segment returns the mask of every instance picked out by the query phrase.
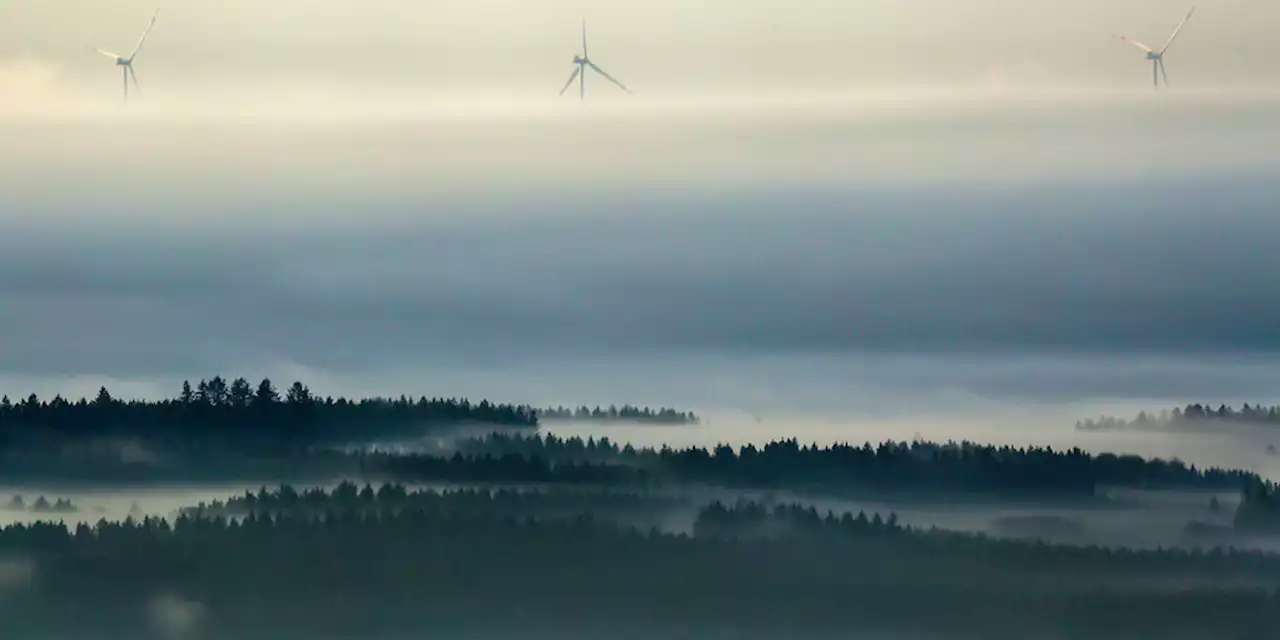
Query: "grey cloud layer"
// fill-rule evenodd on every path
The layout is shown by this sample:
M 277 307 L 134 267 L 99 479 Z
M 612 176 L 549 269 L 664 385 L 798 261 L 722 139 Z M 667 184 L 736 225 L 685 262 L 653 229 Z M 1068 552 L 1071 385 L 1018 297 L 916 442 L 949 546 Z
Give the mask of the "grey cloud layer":
M 921 352 L 974 351 L 1272 351 L 1280 344 L 1275 247 L 1280 245 L 1272 182 L 1261 176 L 1102 186 L 769 189 L 651 194 L 638 190 L 541 196 L 538 204 L 476 198 L 434 222 L 383 222 L 339 228 L 256 231 L 249 225 L 213 232 L 196 226 L 144 233 L 127 225 L 89 235 L 46 225 L 0 233 L 0 355 L 8 372 L 137 374 L 215 370 L 277 359 L 344 372 L 428 362 L 506 363 L 566 354 Z M 561 212 L 536 219 L 492 214 L 492 210 L 520 206 Z M 490 212 L 468 222 L 467 210 Z
M 1003 85 L 1101 83 L 1125 86 L 1145 84 L 1147 73 L 1139 52 L 1110 37 L 1121 32 L 1158 46 L 1192 3 L 1151 0 L 1112 2 L 1053 0 L 1011 4 L 1005 0 L 905 0 L 875 3 L 707 0 L 694 4 L 678 0 L 545 0 L 536 4 L 514 0 L 409 3 L 395 0 L 225 0 L 218 2 L 131 0 L 10 0 L 0 6 L 0 22 L 9 26 L 9 37 L 0 43 L 0 60 L 45 60 L 56 64 L 68 86 L 115 96 L 115 77 L 89 46 L 118 50 L 130 46 L 157 4 L 164 4 L 161 21 L 143 56 L 142 82 L 156 92 L 216 83 L 239 93 L 247 80 L 267 85 L 325 86 L 337 95 L 353 87 L 424 85 L 447 92 L 487 89 L 549 93 L 567 77 L 582 15 L 591 20 L 596 55 L 606 67 L 645 92 L 687 89 L 704 91 L 743 86 L 757 89 L 944 83 Z M 1171 52 L 1170 73 L 1183 86 L 1276 84 L 1274 25 L 1280 9 L 1262 0 L 1197 0 L 1201 13 Z

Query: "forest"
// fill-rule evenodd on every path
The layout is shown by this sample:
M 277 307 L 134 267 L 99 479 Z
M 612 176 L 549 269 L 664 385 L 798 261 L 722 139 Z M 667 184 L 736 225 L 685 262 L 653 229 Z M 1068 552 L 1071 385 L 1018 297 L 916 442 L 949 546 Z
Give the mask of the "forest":
M 433 428 L 444 429 L 471 424 L 533 429 L 538 425 L 536 410 L 527 406 L 455 399 L 417 397 L 347 399 L 316 396 L 302 382 L 295 382 L 281 394 L 269 378 L 254 386 L 241 377 L 229 382 L 219 376 L 195 385 L 185 381 L 178 397 L 156 401 L 116 399 L 103 387 L 94 399 L 67 400 L 59 396 L 45 401 L 33 394 L 16 404 L 6 396 L 0 400 L 0 450 L 40 450 L 111 437 L 133 439 L 171 451 L 216 445 L 220 448 L 257 453 L 293 451 L 316 446 L 372 441 L 382 438 L 429 433 Z
M 242 377 L 231 381 L 218 377 L 196 383 L 184 382 L 177 397 L 155 401 L 117 399 L 102 387 L 95 398 L 72 401 L 59 396 L 45 400 L 33 394 L 16 403 L 7 396 L 0 398 L 0 452 L 60 450 L 69 444 L 94 442 L 106 438 L 129 439 L 173 453 L 215 447 L 219 450 L 267 455 L 298 454 L 310 448 L 436 434 L 474 425 L 512 429 L 536 429 L 540 419 L 557 421 L 627 422 L 674 425 L 698 424 L 697 415 L 672 409 L 631 406 L 535 409 L 529 406 L 452 398 L 405 397 L 351 399 L 316 395 L 302 382 L 294 382 L 281 393 L 269 378 L 254 385 Z
M 1248 484 L 1243 491 L 1242 500 L 1233 520 L 1233 527 L 1238 532 L 1272 534 L 1280 535 L 1280 485 L 1269 481 L 1257 480 Z
M 14 495 L 12 499 L 0 509 L 11 512 L 56 513 L 66 514 L 75 513 L 80 510 L 68 499 L 57 498 L 51 503 L 45 496 L 41 495 L 28 504 L 26 500 L 20 495 Z
M 1138 430 L 1196 429 L 1215 424 L 1230 424 L 1280 426 L 1280 406 L 1269 406 L 1244 404 L 1238 409 L 1222 404 L 1216 409 L 1210 405 L 1197 403 L 1154 414 L 1142 411 L 1131 419 L 1104 416 L 1100 418 L 1081 420 L 1076 423 L 1076 429 L 1086 431 L 1124 430 L 1130 429 Z
M 874 513 L 820 509 L 799 499 L 892 496 L 894 505 L 979 500 L 996 504 L 1104 508 L 1106 488 L 1241 493 L 1238 509 L 1213 521 L 1241 534 L 1280 535 L 1280 487 L 1251 472 L 1072 449 L 920 441 L 817 445 L 790 438 L 737 446 L 640 448 L 603 437 L 563 437 L 538 431 L 542 420 L 595 420 L 596 409 L 554 409 L 453 399 L 319 398 L 297 382 L 281 396 L 268 379 L 256 386 L 214 378 L 159 402 L 115 400 L 104 388 L 94 400 L 28 400 L 0 405 L 0 478 L 30 480 L 51 469 L 61 479 L 127 478 L 151 484 L 260 477 L 277 487 L 219 497 L 160 515 L 133 505 L 124 519 L 83 520 L 95 511 L 62 498 L 15 499 L 0 512 L 18 518 L 0 529 L 0 617 L 8 639 L 156 637 L 158 611 L 180 612 L 186 631 L 162 637 L 262 639 L 349 637 L 394 640 L 431 636 L 555 638 L 779 637 L 847 637 L 851 632 L 944 633 L 950 638 L 1025 638 L 1050 628 L 1061 638 L 1135 638 L 1267 637 L 1280 613 L 1280 556 L 1219 546 L 1143 550 L 1028 541 L 904 525 L 890 507 Z M 168 453 L 109 465 L 96 458 L 69 458 L 77 443 L 128 438 Z M 610 419 L 696 425 L 693 413 L 628 407 L 600 409 Z M 424 435 L 434 445 L 369 446 Z
M 181 509 L 180 513 L 188 516 L 238 518 L 252 514 L 328 516 L 337 513 L 377 514 L 416 511 L 435 514 L 448 513 L 455 516 L 480 517 L 486 516 L 545 519 L 559 517 L 574 518 L 587 512 L 596 518 L 611 518 L 626 524 L 656 523 L 665 514 L 680 510 L 692 510 L 695 503 L 678 495 L 594 488 L 584 489 L 555 488 L 535 490 L 467 488 L 455 488 L 444 491 L 412 489 L 400 484 L 384 483 L 376 489 L 368 482 L 361 487 L 350 481 L 343 481 L 330 490 L 314 487 L 298 489 L 286 484 L 272 491 L 265 488 Z
M 684 412 L 664 407 L 656 409 L 648 407 L 636 407 L 630 405 L 589 408 L 584 405 L 573 409 L 561 406 L 537 410 L 537 417 L 544 422 L 620 422 L 667 425 L 696 425 L 700 423 L 700 418 L 692 412 Z
M 998 447 L 967 442 L 886 442 L 875 445 L 802 445 L 794 439 L 740 447 L 638 448 L 604 439 L 561 438 L 551 434 L 494 433 L 486 437 L 463 439 L 453 457 L 420 454 L 368 455 L 363 462 L 366 472 L 381 472 L 402 481 L 603 483 L 645 485 L 692 483 L 727 487 L 859 492 L 979 493 L 1008 498 L 1092 497 L 1103 487 L 1205 489 L 1237 491 L 1256 480 L 1256 475 L 1238 470 L 1198 467 L 1177 461 L 1105 454 L 1095 455 L 1076 449 Z
M 55 523 L 12 525 L 0 530 L 0 554 L 33 578 L 10 587 L 0 606 L 10 637 L 114 637 L 149 631 L 150 604 L 161 595 L 198 605 L 204 637 L 247 638 L 398 637 L 415 629 L 443 633 L 571 633 L 576 637 L 640 637 L 642 632 L 670 638 L 691 630 L 746 634 L 844 633 L 870 629 L 1013 638 L 1050 627 L 1068 638 L 1191 637 L 1266 637 L 1280 611 L 1280 558 L 1241 551 L 1141 551 L 1017 542 L 899 525 L 894 514 L 832 513 L 798 505 L 713 504 L 697 511 L 687 532 L 638 527 L 593 515 L 600 504 L 641 505 L 643 497 L 562 493 L 554 496 L 453 492 L 415 495 L 390 487 L 366 491 L 345 486 L 321 496 L 289 489 L 240 499 L 236 518 L 199 512 L 69 527 Z

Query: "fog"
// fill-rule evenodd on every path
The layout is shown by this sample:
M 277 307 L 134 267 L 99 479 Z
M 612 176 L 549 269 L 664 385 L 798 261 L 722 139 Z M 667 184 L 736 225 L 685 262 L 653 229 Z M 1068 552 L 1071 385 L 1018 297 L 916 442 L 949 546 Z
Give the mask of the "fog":
M 107 5 L 89 0 L 13 0 L 0 7 L 0 22 L 9 26 L 0 59 L 31 63 L 99 93 L 118 89 L 118 77 L 92 46 L 127 53 L 152 10 L 162 6 L 162 20 L 137 69 L 145 88 L 217 86 L 227 93 L 259 85 L 326 86 L 350 93 L 413 83 L 440 92 L 499 94 L 555 90 L 568 75 L 581 17 L 590 20 L 594 56 L 606 69 L 645 92 L 752 89 L 758 92 L 854 86 L 989 85 L 1125 86 L 1149 81 L 1140 53 L 1112 37 L 1124 33 L 1158 48 L 1192 4 L 1150 0 L 1116 2 L 1052 0 L 1018 8 L 996 0 L 912 0 L 890 3 L 865 3 L 708 0 L 695 6 L 673 0 L 642 2 L 553 0 L 533 6 L 511 0 L 484 0 L 470 3 L 328 0 L 282 0 L 267 6 L 245 0 L 219 2 L 124 0 Z M 1185 86 L 1259 86 L 1279 79 L 1270 60 L 1280 53 L 1267 27 L 1280 19 L 1275 5 L 1257 0 L 1200 0 L 1200 15 L 1170 53 L 1170 75 Z
M 944 0 L 890 2 L 483 0 L 466 3 L 323 0 L 167 2 L 136 64 L 141 89 L 122 102 L 119 69 L 93 47 L 128 53 L 155 6 L 154 0 L 12 0 L 0 5 L 0 395 L 92 396 L 105 384 L 116 398 L 173 397 L 184 379 L 272 377 L 279 388 L 300 379 L 319 395 L 466 397 L 539 406 L 634 404 L 697 411 L 697 426 L 543 422 L 540 431 L 659 447 L 760 444 L 792 436 L 804 444 L 959 440 L 1164 457 L 1280 477 L 1279 438 L 1266 429 L 1076 431 L 1076 420 L 1195 403 L 1273 403 L 1280 394 L 1280 305 L 1275 299 L 1280 127 L 1278 6 L 1258 0 L 1206 0 L 1167 57 L 1172 88 L 1150 89 L 1151 65 L 1117 33 L 1160 47 L 1191 3 Z M 757 548 L 760 560 L 689 576 L 675 540 L 632 545 L 654 566 L 569 579 L 557 573 L 593 556 L 635 562 L 580 523 L 577 542 L 495 528 L 453 548 L 439 536 L 397 557 L 389 540 L 418 541 L 412 523 L 387 516 L 405 504 L 377 497 L 380 517 L 338 536 L 301 525 L 272 547 L 270 527 L 174 533 L 189 555 L 129 522 L 95 540 L 67 540 L 67 554 L 12 526 L 6 539 L 43 553 L 0 555 L 0 617 L 25 620 L 27 632 L 80 625 L 63 605 L 80 593 L 119 597 L 98 611 L 97 626 L 173 639 L 291 633 L 421 618 L 446 629 L 445 614 L 501 625 L 532 601 L 557 625 L 581 615 L 625 627 L 607 606 L 558 593 L 658 593 L 678 613 L 687 579 L 775 568 L 719 583 L 739 622 L 759 608 L 812 620 L 821 601 L 781 585 L 883 582 L 854 600 L 897 588 L 913 613 L 984 595 L 995 612 L 1024 591 L 1068 599 L 1087 585 L 1145 593 L 1175 587 L 1275 586 L 1230 567 L 1121 574 L 1100 563 L 1079 576 L 996 568 L 1015 548 L 993 546 L 987 567 L 962 547 L 937 557 L 939 576 L 833 574 L 841 558 Z M 1086 473 L 1068 463 L 1039 460 L 1040 469 L 1006 465 L 981 492 L 940 487 L 864 493 L 779 480 L 773 491 L 659 484 L 644 500 L 669 492 L 689 499 L 678 507 L 632 507 L 640 528 L 690 534 L 700 505 L 744 499 L 897 515 L 906 526 L 1159 549 L 1190 544 L 1183 527 L 1198 521 L 1211 537 L 1236 526 L 1232 545 L 1277 550 L 1275 541 L 1233 522 L 1238 491 L 1145 490 L 1157 471 L 1090 501 Z M 70 499 L 78 510 L 0 510 L 0 525 L 60 519 L 69 524 L 157 515 L 258 489 L 257 480 L 137 487 L 79 484 L 43 475 L 0 485 L 0 497 Z M 593 60 L 636 91 L 630 96 L 593 75 L 584 101 L 559 97 L 587 19 Z M 1158 608 L 1081 606 L 1072 620 L 1034 619 L 1040 630 L 1129 614 L 1155 626 L 1207 600 Z M 501 574 L 507 589 L 534 575 L 511 609 L 477 578 Z M 915 534 L 898 533 L 902 563 L 915 558 Z M 320 471 L 287 480 L 331 487 L 337 480 Z M 317 562 L 300 549 L 342 548 Z M 1041 559 L 1078 553 L 1040 545 Z M 106 444 L 88 437 L 62 453 Z M 776 586 L 756 601 L 750 584 Z
M 929 89 L 753 101 L 727 94 L 600 105 L 519 102 L 477 110 L 421 97 L 351 99 L 273 111 L 250 98 L 226 97 L 227 111 L 172 97 L 0 118 L 6 188 L 0 195 L 0 354 L 4 394 L 93 394 L 101 383 L 123 397 L 173 395 L 182 379 L 222 374 L 304 380 L 320 393 L 463 395 L 538 404 L 646 403 L 736 413 L 744 431 L 777 436 L 831 424 L 816 440 L 861 439 L 859 434 L 1054 441 L 1079 418 L 1192 402 L 1265 402 L 1277 392 L 1271 264 L 1280 229 L 1272 216 L 1280 124 L 1266 92 L 989 91 Z M 1156 449 L 1217 461 L 1217 448 L 1155 443 Z M 751 413 L 776 416 L 762 426 L 740 418 Z M 1241 465 L 1267 464 L 1255 450 Z

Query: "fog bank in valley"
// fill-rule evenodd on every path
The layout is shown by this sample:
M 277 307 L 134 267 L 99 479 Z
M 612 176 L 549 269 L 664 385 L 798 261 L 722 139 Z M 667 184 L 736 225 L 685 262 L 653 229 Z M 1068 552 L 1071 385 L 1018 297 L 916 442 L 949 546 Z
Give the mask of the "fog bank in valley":
M 1116 33 L 1159 46 L 1187 8 L 1156 0 L 1113 3 L 908 0 L 892 3 L 476 1 L 414 4 L 384 0 L 168 2 L 136 65 L 141 87 L 121 101 L 119 70 L 92 47 L 126 52 L 153 9 L 152 0 L 15 0 L 0 6 L 0 217 L 0 625 L 15 637 L 299 638 L 497 637 L 741 637 L 982 638 L 1266 635 L 1280 611 L 1280 518 L 1280 419 L 1253 408 L 1167 422 L 1170 429 L 1075 429 L 1078 420 L 1191 405 L 1276 405 L 1280 391 L 1280 303 L 1274 295 L 1280 155 L 1278 7 L 1255 0 L 1206 0 L 1167 58 L 1172 86 L 1151 91 L 1149 63 Z M 593 60 L 636 90 L 631 96 L 592 78 L 586 101 L 557 97 L 587 19 Z M 1229 543 L 1241 551 L 1186 553 Z M 573 415 L 579 406 L 623 409 Z
M 0 194 L 0 293 L 4 393 L 93 395 L 104 382 L 119 396 L 171 396 L 183 380 L 223 374 L 305 380 L 321 393 L 466 395 L 542 405 L 636 403 L 737 413 L 751 432 L 755 415 L 793 416 L 792 422 L 845 420 L 831 435 L 859 439 L 850 422 L 905 438 L 941 423 L 961 437 L 983 422 L 1044 437 L 1085 417 L 1193 402 L 1264 402 L 1280 388 L 1273 330 L 1280 312 L 1263 294 L 1280 229 L 1271 216 L 1277 127 L 1271 101 L 1201 93 L 1006 96 L 937 92 L 695 104 L 639 98 L 632 105 L 511 107 L 506 111 L 449 111 L 428 100 L 421 110 L 379 111 L 377 99 L 314 107 L 298 123 L 254 109 L 250 98 L 227 97 L 225 113 L 161 99 L 61 118 L 12 116 L 0 120 L 11 153 L 0 159 L 14 187 Z M 757 431 L 786 430 L 775 417 Z

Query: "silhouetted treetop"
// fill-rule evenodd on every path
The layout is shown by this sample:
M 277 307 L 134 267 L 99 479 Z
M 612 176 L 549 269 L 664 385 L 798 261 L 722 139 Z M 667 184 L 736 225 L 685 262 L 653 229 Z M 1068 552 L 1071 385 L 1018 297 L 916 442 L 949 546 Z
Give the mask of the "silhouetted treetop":
M 1280 485 L 1260 479 L 1248 484 L 1243 490 L 1241 502 L 1237 509 L 1233 523 L 1235 530 L 1243 533 L 1280 534 Z
M 444 490 L 426 489 L 410 489 L 401 484 L 384 483 L 377 487 L 367 483 L 362 486 L 345 480 L 332 489 L 314 488 L 297 489 L 287 484 L 272 490 L 264 488 L 207 504 L 203 503 L 180 510 L 181 514 L 193 517 L 242 517 L 252 514 L 277 516 L 304 515 L 335 517 L 352 514 L 396 514 L 406 512 L 421 512 L 436 517 L 464 517 L 573 518 L 585 515 L 618 519 L 649 514 L 662 514 L 676 508 L 693 508 L 686 499 L 629 491 L 560 489 L 546 490 L 457 488 Z
M 498 500 L 478 494 L 445 494 L 397 509 L 255 509 L 242 516 L 181 515 L 173 519 L 146 517 L 74 526 L 46 523 L 0 527 L 0 553 L 6 558 L 38 558 L 38 579 L 5 593 L 5 630 L 19 637 L 152 637 L 143 614 L 161 590 L 195 599 L 215 614 L 208 636 L 264 638 L 356 637 L 416 637 L 448 630 L 505 630 L 546 637 L 611 626 L 721 631 L 765 628 L 773 637 L 826 632 L 842 638 L 870 629 L 990 638 L 1061 637 L 1267 637 L 1280 608 L 1280 559 L 1270 554 L 1229 550 L 1138 550 L 1048 545 L 902 526 L 892 514 L 836 513 L 799 505 L 713 504 L 697 512 L 690 533 L 621 526 L 584 512 L 575 517 L 537 517 L 472 506 L 472 501 Z M 402 503 L 394 485 L 375 490 L 343 488 L 341 502 Z M 267 499 L 301 502 L 304 496 L 283 488 Z
M 670 425 L 696 425 L 701 421 L 693 412 L 683 412 L 670 408 L 635 407 L 630 405 L 588 408 L 586 405 L 575 408 L 559 407 L 539 409 L 536 414 L 542 421 L 625 422 Z
M 1129 429 L 1142 430 L 1197 429 L 1216 423 L 1225 424 L 1280 426 L 1280 406 L 1269 406 L 1244 404 L 1238 409 L 1222 404 L 1215 408 L 1211 405 L 1198 403 L 1153 414 L 1142 410 L 1134 418 L 1128 419 L 1106 416 L 1100 418 L 1081 420 L 1076 423 L 1076 429 L 1090 431 L 1123 430 Z
M 1093 455 L 1078 449 L 1000 447 L 973 443 L 885 442 L 878 445 L 800 445 L 794 438 L 756 446 L 671 449 L 635 448 L 602 438 L 558 437 L 553 434 L 493 434 L 488 437 L 464 440 L 452 457 L 416 454 L 367 457 L 367 470 L 381 470 L 402 479 L 467 482 L 533 482 L 698 483 L 733 487 L 778 488 L 840 492 L 888 491 L 962 493 L 1039 497 L 1092 497 L 1100 487 L 1190 488 L 1239 489 L 1258 476 L 1244 471 L 1197 467 L 1180 462 L 1110 454 Z
M 214 441 L 227 446 L 290 447 L 424 433 L 436 428 L 467 424 L 485 424 L 529 429 L 537 425 L 536 411 L 529 406 L 440 398 L 368 398 L 318 397 L 300 381 L 288 386 L 283 397 L 268 378 L 254 386 L 242 378 L 229 382 L 217 375 L 194 386 L 185 381 L 177 398 L 155 401 L 118 399 L 103 387 L 93 400 L 70 401 L 59 396 L 45 401 L 32 394 L 16 405 L 6 397 L 0 400 L 0 445 L 9 448 L 108 437 L 130 437 L 176 446 Z

